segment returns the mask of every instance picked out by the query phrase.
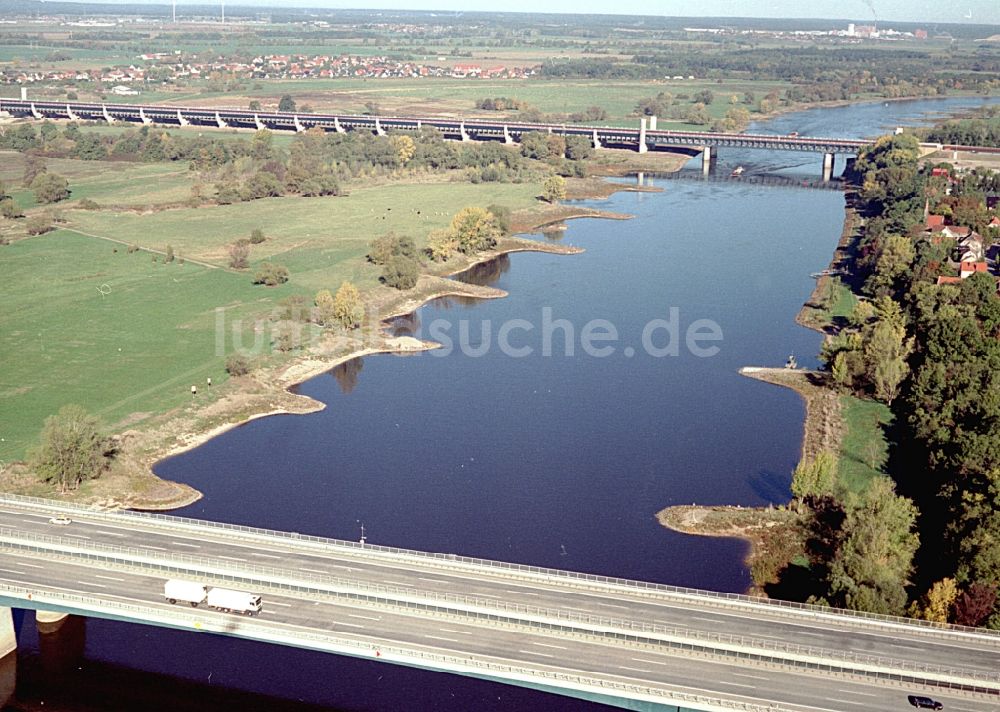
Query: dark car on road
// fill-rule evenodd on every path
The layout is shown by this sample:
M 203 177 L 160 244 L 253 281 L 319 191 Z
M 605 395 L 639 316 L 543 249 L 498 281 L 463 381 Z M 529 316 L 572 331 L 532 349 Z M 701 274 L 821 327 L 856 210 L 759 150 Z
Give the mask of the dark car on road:
M 909 695 L 908 698 L 909 703 L 914 707 L 920 709 L 942 710 L 944 705 L 940 702 L 925 696 Z

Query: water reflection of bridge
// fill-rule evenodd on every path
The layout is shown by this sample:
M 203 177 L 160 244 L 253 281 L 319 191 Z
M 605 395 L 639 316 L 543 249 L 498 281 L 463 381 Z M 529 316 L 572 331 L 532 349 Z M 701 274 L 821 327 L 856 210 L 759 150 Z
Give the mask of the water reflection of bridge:
M 694 169 L 683 169 L 675 172 L 657 173 L 639 173 L 635 175 L 637 186 L 648 186 L 651 180 L 688 181 L 703 183 L 729 183 L 758 186 L 842 191 L 848 183 L 839 177 L 828 180 L 814 179 L 802 176 L 788 176 L 769 173 L 754 174 L 745 172 L 738 176 L 716 173 L 707 173 Z

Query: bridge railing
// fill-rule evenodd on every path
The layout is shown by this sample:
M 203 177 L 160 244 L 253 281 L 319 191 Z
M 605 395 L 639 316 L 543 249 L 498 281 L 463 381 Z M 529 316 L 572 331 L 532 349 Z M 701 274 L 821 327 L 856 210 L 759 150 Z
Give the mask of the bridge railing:
M 611 696 L 622 693 L 631 698 L 664 699 L 695 705 L 707 705 L 743 712 L 774 712 L 778 707 L 690 693 L 671 689 L 666 685 L 660 688 L 608 678 L 484 659 L 474 656 L 461 656 L 395 645 L 383 645 L 300 628 L 287 624 L 264 624 L 240 618 L 236 634 L 263 640 L 274 640 L 278 628 L 282 636 L 310 643 L 309 647 L 316 649 L 322 644 L 353 651 L 359 657 L 390 662 L 419 661 L 435 664 L 427 666 L 467 674 L 490 674 L 497 677 L 517 678 L 551 683 L 553 687 L 591 689 Z M 198 615 L 176 610 L 105 600 L 96 605 L 93 598 L 73 594 L 52 592 L 46 595 L 31 589 L 0 583 L 0 595 L 24 600 L 29 598 L 36 604 L 47 604 L 76 609 L 85 614 L 98 609 L 140 622 L 156 619 L 178 627 L 205 630 L 214 618 L 224 624 L 215 632 L 233 634 L 232 617 L 225 614 Z
M 551 583 L 560 581 L 608 586 L 639 593 L 654 593 L 685 597 L 703 602 L 749 606 L 842 619 L 846 621 L 867 621 L 885 623 L 936 632 L 968 633 L 1000 642 L 1000 631 L 990 630 L 882 614 L 831 608 L 819 605 L 747 596 L 743 594 L 711 591 L 667 584 L 631 580 L 618 577 L 556 569 L 547 567 L 505 562 L 453 554 L 421 551 L 269 529 L 264 528 L 147 512 L 127 511 L 109 512 L 81 506 L 64 504 L 48 499 L 20 495 L 2 494 L 0 500 L 23 505 L 32 505 L 52 511 L 78 512 L 88 517 L 119 522 L 124 518 L 175 529 L 179 526 L 198 529 L 207 529 L 225 533 L 275 539 L 290 544 L 312 544 L 358 554 L 378 554 L 449 566 L 460 565 L 504 573 L 512 573 L 540 577 Z
M 219 580 L 247 587 L 262 588 L 304 596 L 332 598 L 421 611 L 441 615 L 459 616 L 504 625 L 525 625 L 571 635 L 580 634 L 645 645 L 663 646 L 740 657 L 750 654 L 769 662 L 877 674 L 892 672 L 934 679 L 935 684 L 965 684 L 979 682 L 995 685 L 1000 694 L 1000 674 L 969 670 L 840 650 L 834 650 L 738 635 L 694 630 L 566 610 L 508 602 L 473 595 L 440 593 L 423 594 L 410 588 L 371 583 L 333 575 L 306 573 L 251 563 L 236 564 L 221 559 L 186 554 L 158 553 L 142 548 L 93 543 L 47 535 L 27 534 L 0 528 L 0 546 L 75 562 L 81 559 L 102 565 L 153 571 L 160 575 Z

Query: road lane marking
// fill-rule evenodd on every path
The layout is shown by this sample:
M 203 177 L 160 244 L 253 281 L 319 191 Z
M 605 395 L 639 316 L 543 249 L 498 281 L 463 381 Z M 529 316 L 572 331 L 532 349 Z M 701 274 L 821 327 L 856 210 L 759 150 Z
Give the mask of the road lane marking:
M 64 534 L 64 536 L 74 538 L 90 540 L 90 537 L 84 535 L 74 534 Z
M 848 704 L 858 706 L 868 706 L 868 703 L 856 702 L 848 700 L 844 700 L 833 698 L 824 697 L 825 700 L 841 704 Z
M 160 547 L 149 545 L 143 544 L 138 546 L 141 548 L 162 551 L 167 551 L 167 549 Z
M 238 557 L 220 555 L 216 555 L 216 558 L 218 558 L 235 561 L 243 562 L 247 562 L 247 559 Z
M 32 563 L 26 562 L 21 562 L 22 567 L 23 566 L 32 568 L 41 569 L 45 568 L 44 566 Z
M 353 571 L 353 568 L 349 566 L 342 565 L 336 564 L 331 564 L 329 565 L 335 568 L 344 569 L 348 571 Z M 280 557 L 276 557 L 274 558 L 278 558 Z
M 257 552 L 250 552 L 255 556 L 266 558 L 275 559 L 279 560 L 285 557 L 263 553 Z
M 631 667 L 625 666 L 619 666 L 619 669 L 633 671 L 643 673 L 651 673 L 651 671 L 649 670 Z
M 418 580 L 429 582 L 438 583 L 449 583 L 451 582 L 442 579 L 432 578 L 418 577 Z
M 636 658 L 632 658 L 633 661 L 650 664 L 660 665 L 663 666 L 667 666 L 668 662 Z
M 603 603 L 599 603 L 598 605 L 605 607 L 620 609 L 625 610 L 629 610 L 628 606 L 624 606 L 615 604 Z
M 198 549 L 202 548 L 199 545 L 189 544 L 190 543 L 172 541 L 170 543 L 175 546 L 178 546 Z
M 719 622 L 717 618 L 710 618 L 695 616 L 691 616 L 690 619 L 693 620 L 703 621 L 704 622 L 717 623 Z
M 506 590 L 507 593 L 518 595 L 538 596 L 541 594 L 534 592 L 523 591 L 511 590 Z
M 827 637 L 823 634 L 816 633 L 805 631 L 798 631 L 797 635 L 802 635 L 812 637 Z
M 20 575 L 26 575 L 26 573 L 22 571 L 15 570 L 3 568 L 0 568 L 0 571 Z
M 728 682 L 727 681 L 715 680 L 716 684 L 721 684 L 731 686 L 739 687 L 743 688 L 756 689 L 756 686 L 747 684 Z
M 348 614 L 349 617 L 378 621 L 382 621 L 381 617 L 370 616 L 358 614 Z
M 423 634 L 425 638 L 457 643 L 460 642 L 456 639 L 438 636 L 427 634 Z
M 340 625 L 363 629 L 366 627 L 364 626 L 359 624 L 355 624 L 347 622 L 336 622 L 335 625 Z
M 126 581 L 126 579 L 102 575 L 96 575 L 95 573 L 95 578 L 120 582 Z
M 537 642 L 532 642 L 532 644 L 545 647 L 565 650 L 568 649 L 564 646 L 556 645 L 552 644 Z
M 535 651 L 519 650 L 520 653 L 528 655 L 532 655 L 550 658 L 556 657 L 553 655 L 542 653 Z
M 749 674 L 739 673 L 733 672 L 732 675 L 752 679 L 763 680 L 767 681 L 771 679 L 765 676 L 753 675 Z
M 99 587 L 104 588 L 108 588 L 108 586 L 106 585 L 97 583 L 81 581 L 77 581 L 76 583 L 83 585 Z
M 413 584 L 402 582 L 393 581 L 387 580 L 383 580 L 383 583 L 389 585 L 407 587 L 413 587 Z
M 837 691 L 842 693 L 858 695 L 872 697 L 878 697 L 879 695 L 871 693 L 862 692 L 851 690 L 846 690 L 837 688 Z
M 123 533 L 113 532 L 99 529 L 95 529 L 96 532 L 107 535 L 124 538 L 127 538 L 128 535 Z

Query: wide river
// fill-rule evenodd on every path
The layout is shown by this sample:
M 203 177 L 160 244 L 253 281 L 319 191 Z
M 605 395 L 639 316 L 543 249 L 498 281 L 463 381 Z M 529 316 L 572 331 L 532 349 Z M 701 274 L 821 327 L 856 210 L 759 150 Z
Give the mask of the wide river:
M 357 540 L 362 523 L 371 543 L 469 555 L 725 591 L 742 591 L 749 585 L 742 542 L 677 535 L 658 526 L 654 514 L 666 505 L 691 502 L 755 505 L 788 501 L 790 473 L 798 458 L 804 409 L 795 393 L 738 376 L 742 365 L 780 365 L 793 353 L 801 365 L 814 366 L 821 338 L 793 322 L 813 286 L 809 273 L 826 268 L 842 229 L 844 202 L 841 192 L 807 186 L 820 175 L 821 156 L 721 150 L 719 176 L 743 164 L 745 180 L 654 179 L 662 193 L 620 193 L 593 206 L 636 216 L 630 221 L 578 220 L 553 238 L 586 249 L 581 255 L 515 254 L 473 271 L 469 278 L 501 288 L 509 297 L 469 304 L 446 299 L 425 306 L 413 318 L 422 336 L 445 332 L 454 348 L 407 357 L 371 356 L 304 383 L 298 390 L 328 405 L 322 413 L 257 420 L 158 466 L 160 476 L 189 483 L 206 496 L 179 514 Z M 237 640 L 90 619 L 67 630 L 58 656 L 40 648 L 32 625 L 23 626 L 15 709 L 272 710 L 596 710 L 602 707 L 491 683 Z M 972 98 L 819 109 L 782 116 L 750 130 L 834 137 L 872 136 L 981 103 Z M 792 177 L 787 186 L 764 185 L 754 179 L 762 175 Z M 614 329 L 618 339 L 585 343 L 585 332 L 605 334 Z M 715 339 L 687 340 L 688 329 Z

